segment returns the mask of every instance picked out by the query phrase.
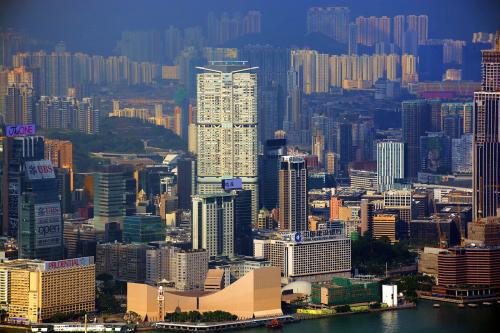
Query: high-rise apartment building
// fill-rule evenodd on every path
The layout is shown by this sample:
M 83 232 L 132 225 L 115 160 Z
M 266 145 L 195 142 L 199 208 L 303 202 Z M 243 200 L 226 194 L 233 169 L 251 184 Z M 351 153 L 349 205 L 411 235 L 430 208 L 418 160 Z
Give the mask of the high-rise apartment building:
M 192 197 L 192 243 L 193 249 L 205 249 L 208 253 L 208 257 L 223 256 L 234 256 L 234 216 L 234 195 L 227 193 L 212 193 L 214 194 L 196 195 Z
M 306 163 L 303 157 L 289 156 L 282 156 L 279 174 L 279 230 L 292 232 L 299 231 L 303 231 L 307 230 L 307 170 Z
M 7 88 L 7 95 L 5 96 L 6 114 L 5 122 L 10 125 L 23 124 L 32 124 L 35 120 L 34 102 L 35 98 L 34 92 L 32 88 L 25 84 L 19 85 L 12 85 Z
M 298 73 L 299 80 L 299 84 L 302 88 L 302 92 L 307 95 L 314 93 L 327 93 L 329 90 L 329 55 L 320 53 L 314 50 L 307 50 L 291 50 L 291 68 Z
M 430 131 L 431 121 L 431 108 L 429 103 L 423 100 L 402 101 L 402 119 L 403 141 L 406 145 L 406 163 L 407 177 L 416 178 L 418 172 L 420 168 L 420 137 L 424 135 L 426 131 Z
M 242 178 L 243 188 L 252 191 L 252 221 L 256 222 L 258 211 L 258 165 L 257 98 L 257 75 L 242 61 L 231 61 L 229 62 L 213 62 L 206 67 L 198 67 L 204 72 L 197 75 L 197 136 L 198 140 L 197 189 L 199 194 L 219 193 L 221 181 L 228 178 Z
M 405 146 L 403 142 L 389 141 L 377 142 L 377 183 L 379 192 L 383 192 L 392 189 L 396 179 L 401 179 L 405 177 Z
M 474 93 L 473 132 L 473 219 L 484 217 L 500 215 L 500 100 L 500 34 L 497 30 L 494 49 L 488 50 L 482 50 L 482 70 L 481 91 Z
M 338 42 L 347 43 L 348 39 L 348 28 L 350 20 L 350 10 L 346 7 L 310 7 L 307 13 L 307 33 L 319 32 L 333 39 Z
M 391 29 L 391 22 L 390 18 L 386 16 L 380 17 L 370 16 L 372 17 L 363 17 L 361 16 L 356 18 L 356 24 L 358 28 L 358 36 L 357 40 L 359 44 L 367 46 L 372 46 L 378 43 L 383 43 L 387 44 L 390 43 Z
M 403 15 L 398 15 L 393 18 L 393 41 L 395 45 L 402 49 L 405 29 L 405 16 Z

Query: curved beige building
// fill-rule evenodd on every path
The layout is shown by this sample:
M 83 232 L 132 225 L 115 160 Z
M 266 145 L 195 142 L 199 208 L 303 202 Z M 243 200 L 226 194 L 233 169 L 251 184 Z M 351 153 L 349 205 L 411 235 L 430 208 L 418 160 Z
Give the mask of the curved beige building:
M 189 292 L 183 292 L 169 291 L 143 284 L 133 283 L 127 283 L 127 311 L 133 311 L 150 321 L 159 321 L 163 319 L 165 313 L 194 311 L 202 312 L 219 310 L 231 313 L 242 319 L 276 316 L 282 315 L 281 300 L 280 269 L 275 267 L 264 267 L 250 272 L 229 286 L 222 290 L 214 292 L 193 291 Z

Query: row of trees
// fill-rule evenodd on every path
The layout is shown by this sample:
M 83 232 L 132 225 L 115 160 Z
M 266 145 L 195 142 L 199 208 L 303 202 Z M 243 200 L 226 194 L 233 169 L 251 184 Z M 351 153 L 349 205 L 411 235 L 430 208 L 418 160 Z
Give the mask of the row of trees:
M 195 311 L 190 311 L 188 312 L 179 312 L 167 313 L 164 318 L 165 321 L 172 322 L 219 322 L 232 321 L 237 320 L 237 316 L 227 312 L 223 311 L 210 311 L 202 313 Z

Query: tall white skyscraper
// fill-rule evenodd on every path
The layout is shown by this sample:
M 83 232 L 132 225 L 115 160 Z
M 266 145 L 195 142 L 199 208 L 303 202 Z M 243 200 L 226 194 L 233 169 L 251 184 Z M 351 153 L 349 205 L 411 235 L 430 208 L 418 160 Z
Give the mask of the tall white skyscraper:
M 258 150 L 257 111 L 257 75 L 252 72 L 253 68 L 249 68 L 244 61 L 214 61 L 205 67 L 197 67 L 204 72 L 197 74 L 197 150 L 198 154 L 197 175 L 197 186 L 199 194 L 207 194 L 221 192 L 221 180 L 229 178 L 242 178 L 243 188 L 252 191 L 252 221 L 256 223 L 258 204 Z
M 405 176 L 404 169 L 405 152 L 404 147 L 404 143 L 392 141 L 383 141 L 377 143 L 377 173 L 378 191 L 383 192 L 392 189 L 395 179 L 404 178 Z

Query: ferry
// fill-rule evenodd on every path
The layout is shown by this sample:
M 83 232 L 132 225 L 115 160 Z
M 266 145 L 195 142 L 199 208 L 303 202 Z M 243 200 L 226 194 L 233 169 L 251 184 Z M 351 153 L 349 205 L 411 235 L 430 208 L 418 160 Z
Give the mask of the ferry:
M 111 332 L 124 333 L 135 332 L 135 327 L 130 326 L 124 323 L 89 323 L 85 324 L 77 322 L 78 323 L 73 323 L 49 324 L 51 323 L 43 324 L 33 324 L 31 327 L 31 333 L 39 333 L 72 332 L 83 332 L 85 333 L 90 332 L 94 333 L 107 332 Z

